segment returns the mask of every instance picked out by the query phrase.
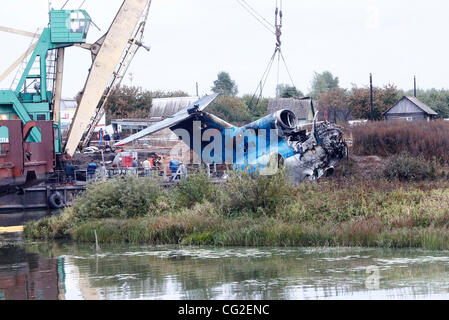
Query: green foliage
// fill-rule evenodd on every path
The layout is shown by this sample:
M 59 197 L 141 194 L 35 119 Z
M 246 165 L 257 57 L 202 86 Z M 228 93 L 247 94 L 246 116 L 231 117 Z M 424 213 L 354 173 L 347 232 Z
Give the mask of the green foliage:
M 449 118 L 449 90 L 443 89 L 439 90 L 434 88 L 427 90 L 417 90 L 417 98 L 426 104 L 430 107 L 435 111 L 436 111 L 441 118 Z M 408 91 L 405 95 L 413 96 L 413 91 Z
M 239 98 L 235 97 L 225 96 L 221 96 L 208 107 L 208 112 L 209 112 L 226 121 L 232 123 L 245 122 L 251 119 L 250 113 L 247 106 L 243 100 Z
M 161 91 L 151 91 L 145 90 L 139 87 L 131 86 L 121 86 L 114 89 L 107 102 L 105 107 L 108 119 L 127 118 L 147 118 L 149 117 L 152 105 L 152 99 L 158 98 L 181 97 L 189 96 L 188 94 L 182 91 L 167 92 Z M 80 93 L 77 98 L 78 104 L 81 97 Z
M 185 208 L 190 208 L 199 203 L 206 201 L 213 201 L 216 195 L 217 189 L 211 181 L 208 176 L 205 172 L 202 171 L 193 175 L 189 175 L 186 179 L 180 182 L 176 189 L 173 190 L 175 202 L 178 207 Z
M 315 72 L 313 77 L 312 84 L 312 90 L 311 95 L 316 98 L 321 94 L 329 91 L 333 89 L 338 89 L 339 87 L 339 79 L 338 77 L 334 77 L 331 72 L 327 71 L 323 71 L 325 72 L 319 73 Z
M 216 93 L 220 93 L 227 96 L 236 96 L 238 93 L 238 88 L 235 82 L 231 78 L 228 72 L 219 72 L 217 76 L 217 80 L 214 81 L 214 86 L 212 87 L 212 91 Z
M 275 215 L 277 207 L 288 204 L 292 199 L 292 186 L 288 181 L 287 175 L 285 170 L 279 170 L 273 175 L 262 175 L 258 173 L 252 174 L 245 172 L 234 172 L 230 173 L 230 178 L 228 183 L 223 187 L 222 191 L 223 195 L 222 209 L 225 214 L 231 216 L 237 216 L 245 213 L 249 213 L 256 216 L 265 215 Z
M 107 102 L 105 108 L 109 119 L 118 117 L 125 118 L 131 117 L 140 118 L 148 117 L 152 103 L 152 97 L 151 93 L 142 89 L 137 87 L 122 86 L 114 89 Z
M 170 189 L 160 197 L 159 210 L 151 204 L 146 206 L 146 215 L 127 202 L 123 210 L 131 209 L 129 214 L 113 208 L 113 203 L 102 194 L 96 197 L 90 196 L 79 199 L 74 207 L 66 209 L 62 215 L 28 223 L 25 227 L 25 238 L 30 239 L 53 239 L 68 238 L 80 242 L 94 242 L 96 232 L 100 243 L 171 244 L 233 246 L 358 246 L 441 249 L 449 249 L 449 181 L 443 180 L 420 182 L 402 182 L 398 180 L 323 180 L 316 183 L 306 183 L 298 186 L 289 184 L 285 178 L 285 172 L 279 171 L 276 175 L 269 177 L 244 173 L 232 174 L 229 182 L 219 187 L 210 185 L 211 193 L 201 184 L 205 182 L 201 174 L 184 182 L 181 191 Z M 129 198 L 130 192 L 137 193 L 129 202 L 137 202 L 143 197 L 153 198 L 147 186 L 137 188 L 124 186 L 125 180 L 118 180 L 120 187 Z M 95 212 L 91 215 L 79 209 L 91 210 L 105 202 L 112 207 L 112 212 Z M 104 183 L 100 183 L 97 188 L 90 189 L 90 193 L 104 189 Z M 85 203 L 95 201 L 90 207 Z M 191 199 L 189 192 L 195 193 Z M 203 194 L 203 199 L 196 194 Z
M 398 179 L 402 181 L 415 181 L 432 180 L 436 178 L 437 172 L 437 167 L 435 163 L 430 161 L 425 160 L 423 157 L 413 157 L 408 154 L 404 153 L 393 157 L 388 161 L 384 169 L 384 176 L 390 180 L 394 179 Z
M 277 96 L 279 96 L 281 98 L 300 98 L 304 97 L 304 94 L 296 88 L 296 87 L 284 84 L 280 84 L 277 88 Z
M 383 113 L 384 113 L 401 99 L 401 94 L 395 85 L 390 84 L 381 88 L 377 87 L 373 87 L 374 120 L 383 120 Z M 356 119 L 370 119 L 371 112 L 370 99 L 370 88 L 358 88 L 354 86 L 349 93 L 348 98 L 348 107 L 350 108 L 352 116 Z
M 142 217 L 149 214 L 154 215 L 158 214 L 166 209 L 167 205 L 167 198 L 166 191 L 161 185 L 160 181 L 154 177 L 140 178 L 129 176 L 125 178 L 118 178 L 95 184 L 89 185 L 83 197 L 76 200 L 72 208 L 75 216 L 79 219 L 83 220 L 90 219 L 100 219 L 117 217 L 124 218 Z
M 264 98 L 260 99 L 257 104 L 257 97 L 254 97 L 254 100 L 252 95 L 244 95 L 241 99 L 243 100 L 247 107 L 250 115 L 250 119 L 247 120 L 255 121 L 261 118 L 266 116 L 268 111 L 268 107 L 269 99 Z

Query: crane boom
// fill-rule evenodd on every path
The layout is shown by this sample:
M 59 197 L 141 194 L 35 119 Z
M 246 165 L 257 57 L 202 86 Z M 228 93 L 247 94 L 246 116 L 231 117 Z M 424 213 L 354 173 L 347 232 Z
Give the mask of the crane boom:
M 135 30 L 144 12 L 149 0 L 125 0 L 122 5 L 108 32 L 104 37 L 100 48 L 93 62 L 84 90 L 82 98 L 72 122 L 65 148 L 65 152 L 72 157 L 76 151 L 84 133 L 92 120 L 92 116 L 95 112 L 104 94 L 104 91 L 110 83 L 118 64 L 127 48 Z
M 105 107 L 112 92 L 116 88 L 120 85 L 132 61 L 138 50 L 142 45 L 143 36 L 144 36 L 145 27 L 151 3 L 151 0 L 150 1 L 141 22 L 138 27 L 125 52 L 121 59 L 116 71 L 114 73 L 110 85 L 106 89 L 98 108 L 93 116 L 88 129 L 81 143 L 80 148 L 81 150 L 86 148 L 98 124 L 106 112 Z

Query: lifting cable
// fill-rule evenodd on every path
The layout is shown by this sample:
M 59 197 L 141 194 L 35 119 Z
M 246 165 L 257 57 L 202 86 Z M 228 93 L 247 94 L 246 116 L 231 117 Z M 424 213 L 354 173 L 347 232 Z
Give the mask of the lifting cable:
M 268 79 L 272 66 L 277 55 L 278 56 L 277 77 L 277 88 L 279 88 L 280 76 L 280 70 L 281 58 L 285 67 L 291 82 L 292 86 L 295 87 L 294 81 L 290 71 L 287 64 L 281 48 L 282 43 L 281 41 L 283 21 L 283 5 L 282 0 L 276 0 L 275 21 L 275 28 L 276 44 L 275 51 L 271 58 L 267 68 L 262 76 L 262 78 L 258 85 L 254 94 L 251 99 L 249 104 L 249 108 L 251 108 L 254 100 L 258 92 L 260 92 L 256 100 L 255 106 L 258 105 L 263 94 L 263 90 Z
M 236 1 L 240 6 L 257 20 L 263 27 L 267 29 L 270 33 L 275 34 L 275 27 L 270 23 L 262 16 L 251 6 L 244 0 L 236 0 Z
M 242 2 L 251 10 L 261 19 L 269 26 L 274 29 L 274 26 L 265 18 L 254 9 L 251 5 L 246 2 L 246 0 L 239 0 Z
M 85 4 L 86 0 L 83 0 L 83 1 L 79 7 L 78 10 L 80 10 L 84 4 Z
M 271 70 L 273 63 L 277 53 L 276 49 L 274 53 L 272 56 L 264 73 L 250 101 L 249 106 L 250 107 L 251 107 L 253 102 L 256 97 L 258 91 L 260 90 L 259 96 L 257 98 L 255 105 L 256 106 L 258 105 L 260 100 L 262 97 L 264 88 Z
M 70 0 L 66 0 L 66 2 L 64 4 L 61 8 L 62 11 L 66 5 L 67 5 Z

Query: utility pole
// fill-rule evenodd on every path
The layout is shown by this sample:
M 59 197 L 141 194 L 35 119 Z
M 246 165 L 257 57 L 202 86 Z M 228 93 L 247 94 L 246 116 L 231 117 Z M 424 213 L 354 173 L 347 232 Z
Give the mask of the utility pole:
M 371 121 L 374 121 L 374 109 L 373 92 L 373 86 L 372 75 L 370 72 L 370 106 L 371 110 L 370 111 L 370 115 Z
M 197 81 L 196 84 L 196 96 L 199 97 L 199 85 Z
M 414 76 L 414 96 L 416 99 L 417 95 L 417 87 L 416 76 Z

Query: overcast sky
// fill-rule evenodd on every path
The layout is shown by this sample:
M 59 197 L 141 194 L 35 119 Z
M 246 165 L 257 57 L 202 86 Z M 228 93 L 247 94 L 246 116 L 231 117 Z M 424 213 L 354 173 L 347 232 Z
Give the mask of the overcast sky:
M 416 73 L 419 88 L 449 88 L 449 43 L 446 38 L 449 27 L 449 1 L 445 0 L 284 0 L 283 51 L 296 87 L 305 93 L 309 90 L 314 71 L 321 72 L 327 70 L 338 76 L 342 87 L 363 86 L 368 84 L 369 72 L 373 73 L 375 85 L 396 84 L 400 89 L 413 89 L 413 77 Z M 140 50 L 130 69 L 133 76 L 132 84 L 151 90 L 183 90 L 191 94 L 195 94 L 195 83 L 199 82 L 200 94 L 209 93 L 218 71 L 227 71 L 238 85 L 240 94 L 253 93 L 274 50 L 275 38 L 260 23 L 242 9 L 236 0 L 153 0 L 144 42 L 152 48 L 150 53 Z M 0 25 L 31 31 L 45 27 L 48 22 L 48 0 L 2 0 Z M 69 48 L 66 57 L 63 96 L 72 98 L 83 87 L 91 61 L 89 52 L 78 48 Z M 91 28 L 87 42 L 93 42 L 107 30 L 123 0 L 86 0 L 84 7 L 102 31 Z M 4 70 L 20 56 L 30 44 L 30 38 L 0 33 L 2 44 L 0 54 L 0 71 Z M 274 20 L 275 0 L 245 0 L 269 21 Z M 275 67 L 265 89 L 265 96 L 274 96 L 277 81 Z M 77 9 L 83 0 L 70 0 L 66 8 Z M 285 70 L 281 69 L 281 83 L 289 83 L 289 77 Z M 9 88 L 13 76 L 0 83 L 0 88 Z M 52 0 L 53 8 L 60 8 L 66 0 Z M 127 76 L 123 84 L 131 85 L 131 78 Z

